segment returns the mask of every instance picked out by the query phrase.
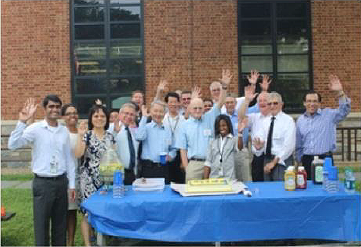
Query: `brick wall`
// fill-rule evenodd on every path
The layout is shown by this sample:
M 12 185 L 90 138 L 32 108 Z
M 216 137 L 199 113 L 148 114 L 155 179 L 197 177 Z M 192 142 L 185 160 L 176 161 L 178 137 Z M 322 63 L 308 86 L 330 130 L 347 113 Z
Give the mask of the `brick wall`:
M 174 90 L 179 89 L 183 90 L 187 89 L 189 90 L 195 85 L 202 87 L 203 96 L 209 95 L 209 85 L 212 80 L 217 79 L 221 77 L 222 68 L 230 68 L 235 77 L 232 82 L 230 91 L 234 92 L 238 92 L 237 78 L 238 76 L 237 27 L 237 5 L 236 1 L 223 0 L 217 1 L 164 1 L 146 0 L 144 6 L 145 61 L 147 102 L 151 101 L 155 94 L 156 87 L 160 79 L 166 79 L 170 82 L 169 89 Z
M 33 97 L 40 101 L 47 93 L 56 93 L 62 98 L 64 102 L 69 102 L 71 97 L 70 84 L 69 27 L 69 0 L 49 1 L 23 0 L 25 1 L 1 1 L 1 34 L 2 38 L 1 55 L 2 62 L 1 67 L 2 73 L 1 78 L 2 82 L 1 93 L 1 111 L 2 119 L 18 119 L 18 112 L 27 97 Z M 37 118 L 43 118 L 42 111 L 37 111 Z
M 312 18 L 313 58 L 314 78 L 314 88 L 324 96 L 323 104 L 327 106 L 336 106 L 337 102 L 333 94 L 330 94 L 328 87 L 328 74 L 334 74 L 338 75 L 348 96 L 352 98 L 352 111 L 356 112 L 361 110 L 361 20 L 361 1 L 340 1 L 318 0 L 311 3 Z

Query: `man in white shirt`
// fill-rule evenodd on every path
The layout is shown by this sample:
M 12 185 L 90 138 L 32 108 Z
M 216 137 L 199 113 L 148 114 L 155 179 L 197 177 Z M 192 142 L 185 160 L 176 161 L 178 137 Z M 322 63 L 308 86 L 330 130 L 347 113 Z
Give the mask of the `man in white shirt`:
M 33 124 L 27 127 L 26 122 L 34 116 L 37 106 L 29 99 L 19 114 L 19 121 L 15 129 L 10 136 L 8 146 L 11 150 L 17 149 L 25 146 L 29 144 L 33 144 L 32 157 L 32 170 L 34 174 L 33 185 L 33 205 L 34 221 L 35 243 L 38 246 L 48 246 L 50 243 L 49 231 L 51 227 L 51 245 L 55 245 L 66 246 L 66 218 L 68 206 L 68 184 L 69 190 L 70 201 L 74 201 L 75 197 L 75 166 L 73 156 L 70 145 L 69 135 L 66 127 L 59 124 L 57 120 L 60 118 L 60 111 L 62 103 L 58 96 L 54 95 L 47 95 L 43 101 L 45 116 L 44 120 Z
M 263 122 L 263 130 L 268 130 L 263 132 L 263 136 L 261 137 L 265 142 L 263 150 L 265 156 L 264 163 L 264 181 L 280 181 L 284 180 L 284 172 L 287 167 L 293 164 L 293 153 L 295 149 L 296 135 L 296 130 L 295 123 L 292 117 L 286 114 L 282 111 L 283 103 L 281 95 L 276 92 L 271 92 L 269 95 L 269 102 L 271 114 L 271 118 Z
M 119 157 L 120 161 L 124 166 L 124 185 L 131 185 L 135 179 L 138 174 L 138 160 L 137 156 L 139 147 L 139 142 L 135 138 L 135 130 L 128 127 L 134 120 L 136 116 L 136 110 L 135 106 L 131 103 L 124 103 L 119 111 L 121 122 L 115 122 L 114 127 L 114 132 L 118 132 L 115 137 L 118 157 Z

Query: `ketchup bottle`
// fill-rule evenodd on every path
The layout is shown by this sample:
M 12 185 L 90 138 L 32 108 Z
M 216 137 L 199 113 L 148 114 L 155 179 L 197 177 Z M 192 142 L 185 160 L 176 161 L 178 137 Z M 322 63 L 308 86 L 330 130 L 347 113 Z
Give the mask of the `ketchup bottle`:
M 297 184 L 296 188 L 299 189 L 306 189 L 307 187 L 307 174 L 303 166 L 299 166 L 298 169 L 298 171 L 296 177 L 297 183 L 295 184 Z

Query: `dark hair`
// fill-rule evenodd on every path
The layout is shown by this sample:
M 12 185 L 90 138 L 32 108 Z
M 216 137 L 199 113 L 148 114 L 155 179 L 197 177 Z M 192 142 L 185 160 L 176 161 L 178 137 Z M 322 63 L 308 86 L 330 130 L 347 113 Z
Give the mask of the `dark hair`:
M 213 103 L 212 99 L 208 98 L 206 98 L 202 101 L 205 102 L 211 102 L 212 104 L 213 107 Z
M 225 120 L 226 123 L 229 130 L 229 134 L 230 132 L 233 136 L 233 126 L 229 116 L 225 115 L 226 114 L 222 114 L 220 115 L 216 118 L 214 127 L 215 129 L 215 135 L 217 138 L 220 134 L 220 122 L 221 120 Z
M 141 95 L 144 96 L 144 93 L 143 92 L 139 90 L 135 90 L 134 92 L 133 90 L 131 97 L 132 97 L 137 93 L 143 94 Z
M 134 103 L 136 102 L 130 101 L 132 102 L 128 102 L 134 105 L 135 107 L 135 111 L 138 112 L 139 112 L 140 108 L 138 105 L 139 104 Z
M 61 115 L 64 116 L 65 116 L 65 114 L 68 108 L 71 107 L 72 107 L 76 109 L 75 105 L 71 103 L 70 103 L 63 105 L 63 106 L 61 110 Z
M 51 95 L 47 95 L 44 99 L 42 104 L 45 109 L 47 105 L 48 105 L 49 101 L 54 101 L 52 102 L 59 103 L 61 105 L 62 105 L 62 101 L 60 99 L 57 95 L 49 94 Z
M 303 97 L 303 102 L 307 101 L 306 100 L 306 96 L 310 94 L 317 94 L 318 98 L 318 102 L 321 102 L 321 95 L 317 92 L 313 90 L 309 90 L 311 91 L 306 92 Z
M 174 92 L 168 92 L 166 96 L 165 97 L 165 102 L 168 103 L 169 97 L 171 97 L 176 98 L 179 103 L 180 99 L 180 98 L 178 94 Z
M 89 113 L 88 122 L 88 129 L 91 130 L 93 129 L 92 118 L 94 114 L 100 110 L 102 110 L 104 113 L 106 117 L 106 123 L 104 127 L 104 130 L 107 130 L 109 127 L 109 114 L 105 106 L 101 105 L 95 105 L 90 109 Z
M 182 91 L 181 95 L 186 94 L 192 94 L 192 92 L 188 90 L 184 91 Z
M 117 112 L 118 114 L 119 110 L 119 109 L 114 108 L 110 110 L 110 113 Z

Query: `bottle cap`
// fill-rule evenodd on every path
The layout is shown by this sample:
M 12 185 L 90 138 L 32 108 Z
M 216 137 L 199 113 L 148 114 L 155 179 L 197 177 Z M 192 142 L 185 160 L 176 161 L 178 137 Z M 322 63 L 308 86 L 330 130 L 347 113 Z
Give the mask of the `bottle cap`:
M 304 169 L 304 167 L 303 166 L 299 166 L 298 169 L 299 171 L 303 171 Z
M 289 171 L 294 171 L 294 166 L 290 166 L 286 169 Z

